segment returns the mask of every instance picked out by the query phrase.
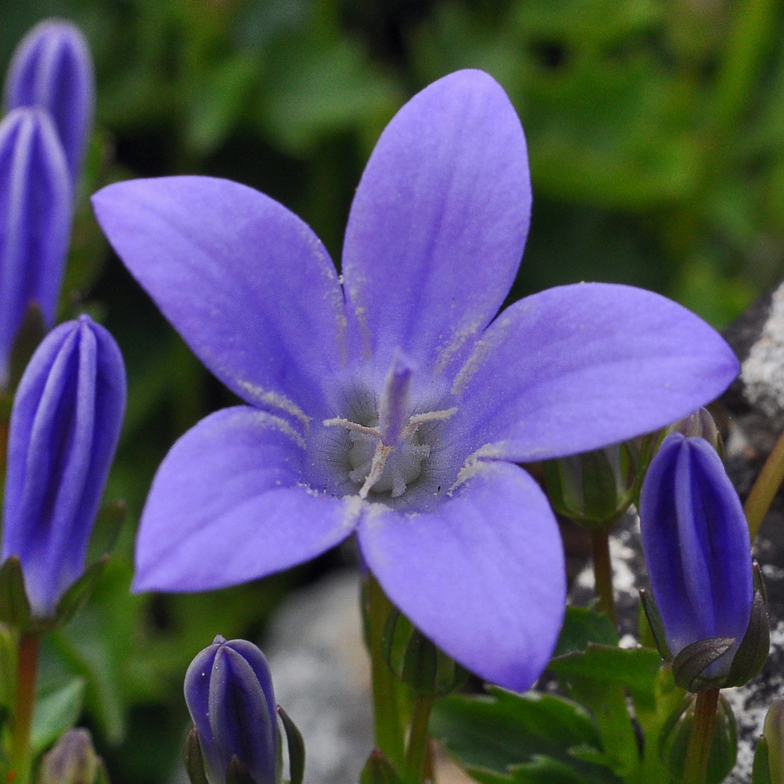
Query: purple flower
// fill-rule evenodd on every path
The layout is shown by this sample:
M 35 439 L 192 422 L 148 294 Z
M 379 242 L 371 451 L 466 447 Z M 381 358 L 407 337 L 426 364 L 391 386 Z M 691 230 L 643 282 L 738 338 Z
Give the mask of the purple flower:
M 78 27 L 64 20 L 50 19 L 41 22 L 31 29 L 17 47 L 6 76 L 4 96 L 6 110 L 29 106 L 37 106 L 48 112 L 52 118 L 64 150 L 72 180 L 76 181 L 84 152 L 91 131 L 94 105 L 94 81 L 92 63 L 88 46 Z
M 703 674 L 707 678 L 721 678 L 729 673 L 735 654 L 749 626 L 754 592 L 749 531 L 740 501 L 716 451 L 703 438 L 686 438 L 678 432 L 666 437 L 650 466 L 642 488 L 640 510 L 642 543 L 654 598 L 663 625 L 667 646 L 674 658 L 689 644 L 712 638 L 734 638 L 737 642 Z
M 8 380 L 8 362 L 13 343 L 29 304 L 34 301 L 40 306 L 47 326 L 51 327 L 54 322 L 69 239 L 72 201 L 72 188 L 63 151 L 49 116 L 38 108 L 21 108 L 9 113 L 0 124 L 0 386 L 5 386 Z
M 233 757 L 245 766 L 256 784 L 275 784 L 279 779 L 278 749 L 279 743 L 276 708 L 272 682 L 266 659 L 258 648 L 245 640 L 227 641 L 218 634 L 212 644 L 197 655 L 187 670 L 184 686 L 186 703 L 197 731 L 209 784 L 225 784 L 227 768 Z
M 78 321 L 66 322 L 49 333 L 34 354 L 20 382 L 13 405 L 9 433 L 1 560 L 16 555 L 20 558 L 28 596 L 35 618 L 49 618 L 53 613 L 60 598 L 83 571 L 88 540 L 119 435 L 125 402 L 125 372 L 120 351 L 110 333 L 83 315 Z
M 281 205 L 244 185 L 198 176 L 112 184 L 93 197 L 98 220 L 121 258 L 208 367 L 248 404 L 212 414 L 177 442 L 157 473 L 144 513 L 137 545 L 136 589 L 187 591 L 216 588 L 260 577 L 312 558 L 356 532 L 362 556 L 393 602 L 437 645 L 480 676 L 513 688 L 527 688 L 546 664 L 560 628 L 565 600 L 563 553 L 554 515 L 537 483 L 516 464 L 594 449 L 664 425 L 719 394 L 737 373 L 738 361 L 721 338 L 694 315 L 660 296 L 625 286 L 584 284 L 551 289 L 515 304 L 494 319 L 518 269 L 529 223 L 531 196 L 524 132 L 501 86 L 481 71 L 461 71 L 432 84 L 403 107 L 381 136 L 356 192 L 346 233 L 341 280 L 313 231 Z

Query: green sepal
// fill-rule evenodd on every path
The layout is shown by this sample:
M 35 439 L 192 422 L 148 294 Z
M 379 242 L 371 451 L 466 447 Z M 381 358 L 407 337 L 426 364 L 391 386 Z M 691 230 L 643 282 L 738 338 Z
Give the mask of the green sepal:
M 209 784 L 205 771 L 203 757 L 197 729 L 193 725 L 186 737 L 184 748 L 184 759 L 186 772 L 191 784 Z
M 32 624 L 31 608 L 27 597 L 20 558 L 14 555 L 7 558 L 0 568 L 0 622 L 5 623 L 22 632 L 29 630 Z
M 765 601 L 761 590 L 755 590 L 749 623 L 743 639 L 735 655 L 731 668 L 724 685 L 729 687 L 742 686 L 760 673 L 768 657 L 770 649 L 770 623 Z
M 277 712 L 281 720 L 286 734 L 288 755 L 289 757 L 290 784 L 302 784 L 304 776 L 305 762 L 305 746 L 303 737 L 297 726 L 284 710 L 281 706 L 277 706 Z
M 87 569 L 78 580 L 73 583 L 61 598 L 58 604 L 52 624 L 52 628 L 66 623 L 74 616 L 87 600 L 104 571 L 109 558 L 108 554 L 104 555 Z
M 246 765 L 240 761 L 236 755 L 233 755 L 227 767 L 225 780 L 226 784 L 257 784 L 251 775 Z
M 407 617 L 394 607 L 388 617 L 382 642 L 387 663 L 393 673 L 417 695 L 438 697 L 446 695 L 458 689 L 467 682 L 469 675 L 468 671 L 452 659 L 416 628 Z
M 373 749 L 361 772 L 359 780 L 359 784 L 401 784 L 401 780 L 395 768 L 387 757 L 378 749 Z
M 12 344 L 9 359 L 9 376 L 8 389 L 12 391 L 16 389 L 27 366 L 34 352 L 46 335 L 47 327 L 40 306 L 35 302 L 31 302 L 25 310 L 22 321 Z
M 666 637 L 662 621 L 660 616 L 653 596 L 644 589 L 640 589 L 640 596 L 641 604 L 651 632 L 657 648 L 663 659 L 668 662 L 672 662 L 673 658 L 666 642 Z
M 767 742 L 764 736 L 760 736 L 755 753 L 753 762 L 751 784 L 773 784 L 771 777 L 768 748 Z
M 10 715 L 11 710 L 14 704 L 16 687 L 17 648 L 18 646 L 16 636 L 10 627 L 0 622 L 0 732 L 2 732 L 2 726 Z
M 696 641 L 682 649 L 672 662 L 672 669 L 675 682 L 680 687 L 692 692 L 723 686 L 724 678 L 716 679 L 705 679 L 700 676 L 711 665 L 727 653 L 736 642 L 736 638 L 726 637 L 714 637 Z
M 674 780 L 678 782 L 682 781 L 693 724 L 696 695 L 687 695 L 665 723 L 662 729 L 659 740 L 659 755 Z M 734 767 L 737 756 L 737 725 L 732 709 L 724 697 L 720 695 L 717 707 L 717 714 L 709 753 L 705 784 L 720 784 Z

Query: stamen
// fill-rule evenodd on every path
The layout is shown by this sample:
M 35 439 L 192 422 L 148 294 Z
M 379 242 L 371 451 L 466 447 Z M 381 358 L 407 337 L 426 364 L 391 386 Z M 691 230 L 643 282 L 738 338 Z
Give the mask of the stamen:
M 410 419 L 407 426 L 404 431 L 402 437 L 403 440 L 411 438 L 421 424 L 437 421 L 443 421 L 452 417 L 458 411 L 457 406 L 449 409 L 424 413 L 413 415 Z
M 369 491 L 381 478 L 388 456 L 394 451 L 394 447 L 386 446 L 379 440 L 376 447 L 371 464 L 371 468 L 359 493 L 360 498 L 366 499 Z
M 342 427 L 350 431 L 370 436 L 379 439 L 381 435 L 379 427 L 367 427 L 343 418 L 338 417 L 329 419 L 323 421 L 322 425 L 329 427 L 331 426 Z

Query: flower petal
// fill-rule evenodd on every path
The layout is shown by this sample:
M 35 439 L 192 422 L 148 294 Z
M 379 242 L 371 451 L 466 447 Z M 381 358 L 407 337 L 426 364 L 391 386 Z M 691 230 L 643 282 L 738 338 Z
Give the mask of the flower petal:
M 353 202 L 347 229 L 343 257 L 343 271 L 349 304 L 353 309 L 356 326 L 382 370 L 388 369 L 394 348 L 400 348 L 425 366 L 445 365 L 459 354 L 496 314 L 510 288 L 519 265 L 529 225 L 531 196 L 526 146 L 520 122 L 503 89 L 484 72 L 467 70 L 452 74 L 427 87 L 404 106 L 383 132 L 367 165 Z
M 144 509 L 137 540 L 135 590 L 196 591 L 224 587 L 268 575 L 315 557 L 346 538 L 353 530 L 360 507 L 356 498 L 340 499 L 320 494 L 302 485 L 303 442 L 298 434 L 284 419 L 247 407 L 235 407 L 212 414 L 194 427 L 176 443 L 159 468 Z
M 663 297 L 634 287 L 604 284 L 579 284 L 550 289 L 522 300 L 501 314 L 486 332 L 454 382 L 453 391 L 464 401 L 452 427 L 451 438 L 468 440 L 475 449 L 492 443 L 492 456 L 522 462 L 553 458 L 595 449 L 663 427 L 716 398 L 739 372 L 738 359 L 720 335 L 692 312 Z
M 471 475 L 435 513 L 402 515 L 376 505 L 359 527 L 359 542 L 364 559 L 390 598 L 422 632 L 456 660 L 485 679 L 517 691 L 529 688 L 547 664 L 560 630 L 565 604 L 565 572 L 562 546 L 555 519 L 544 494 L 530 476 L 520 468 L 502 462 L 480 463 L 474 465 Z
M 298 418 L 323 415 L 322 378 L 331 377 L 342 362 L 344 316 L 342 297 L 335 270 L 324 247 L 308 227 L 279 203 L 246 186 L 224 180 L 202 177 L 174 177 L 117 183 L 98 192 L 92 199 L 100 225 L 125 264 L 208 368 L 242 398 L 255 405 L 279 408 Z

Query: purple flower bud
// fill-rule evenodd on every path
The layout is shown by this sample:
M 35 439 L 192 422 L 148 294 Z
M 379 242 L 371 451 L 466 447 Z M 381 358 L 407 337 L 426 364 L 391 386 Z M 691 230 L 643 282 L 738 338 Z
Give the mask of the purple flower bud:
M 47 336 L 36 351 L 22 377 L 14 402 L 10 423 L 1 559 L 19 555 L 33 614 L 39 618 L 51 617 L 61 596 L 83 572 L 88 541 L 118 439 L 125 405 L 126 383 L 122 356 L 111 334 L 84 315 L 77 320 L 61 324 Z
M 266 659 L 257 647 L 244 640 L 227 641 L 218 634 L 212 645 L 200 652 L 192 662 L 186 674 L 184 688 L 186 702 L 199 737 L 207 776 L 211 784 L 225 784 L 228 766 L 235 756 L 257 784 L 275 784 L 280 778 L 278 745 L 279 741 L 273 687 Z
M 640 511 L 643 550 L 653 593 L 670 653 L 675 657 L 688 645 L 711 638 L 735 639 L 728 651 L 704 671 L 702 678 L 717 679 L 726 676 L 749 625 L 754 591 L 749 533 L 741 503 L 717 453 L 705 440 L 674 433 L 665 439 L 650 466 L 642 488 Z
M 77 179 L 81 161 L 91 129 L 94 109 L 94 82 L 92 62 L 88 46 L 80 30 L 73 24 L 64 20 L 50 19 L 37 24 L 18 45 L 8 70 L 5 86 L 5 107 L 6 111 L 25 106 L 37 106 L 47 111 L 52 117 L 64 150 L 72 180 Z
M 49 328 L 54 322 L 68 244 L 71 213 L 72 188 L 63 151 L 49 116 L 40 109 L 22 108 L 11 112 L 0 124 L 0 387 L 8 382 L 8 361 L 13 342 L 29 303 L 37 302 Z

